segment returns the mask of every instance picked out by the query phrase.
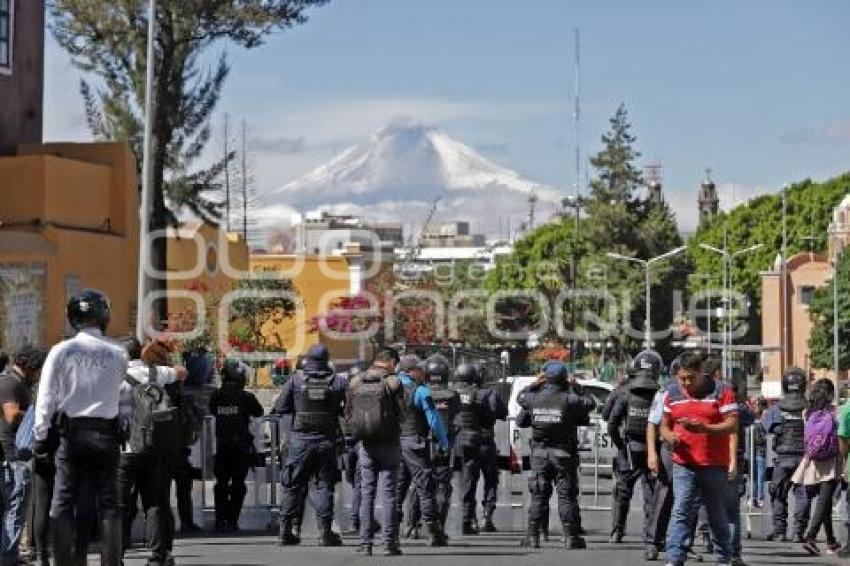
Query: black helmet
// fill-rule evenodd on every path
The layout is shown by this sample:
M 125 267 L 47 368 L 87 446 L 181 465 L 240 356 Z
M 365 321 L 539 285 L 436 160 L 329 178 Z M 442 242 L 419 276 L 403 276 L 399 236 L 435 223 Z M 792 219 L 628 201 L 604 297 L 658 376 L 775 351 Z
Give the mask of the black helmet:
M 801 396 L 805 393 L 807 381 L 807 377 L 805 373 L 801 368 L 795 367 L 790 367 L 783 375 L 781 381 L 781 389 L 783 394 L 799 395 Z
M 79 330 L 88 327 L 94 326 L 105 332 L 109 324 L 111 313 L 111 305 L 109 299 L 103 294 L 95 290 L 87 289 L 74 296 L 69 301 L 67 307 L 67 318 L 69 323 L 74 329 Z
M 444 383 L 448 381 L 451 372 L 448 360 L 443 356 L 439 354 L 430 355 L 426 360 L 426 371 L 430 381 Z
M 469 384 L 480 384 L 481 380 L 481 373 L 476 364 L 470 363 L 461 363 L 455 370 L 455 380 L 458 381 Z
M 225 383 L 232 383 L 243 388 L 247 382 L 248 368 L 244 363 L 234 359 L 226 359 L 221 370 L 222 382 Z
M 650 349 L 646 349 L 637 354 L 633 359 L 631 365 L 632 373 L 635 375 L 639 373 L 648 373 L 653 379 L 657 379 L 661 372 L 663 366 L 663 362 L 660 355 L 655 351 Z

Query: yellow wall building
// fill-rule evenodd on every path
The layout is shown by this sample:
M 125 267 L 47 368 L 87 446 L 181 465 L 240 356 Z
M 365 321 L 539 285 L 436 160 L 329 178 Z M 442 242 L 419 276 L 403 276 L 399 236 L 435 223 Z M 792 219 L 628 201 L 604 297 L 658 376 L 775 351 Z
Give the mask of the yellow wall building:
M 0 349 L 12 350 L 24 343 L 53 344 L 72 332 L 65 323 L 65 306 L 69 297 L 83 288 L 95 288 L 107 294 L 114 305 L 109 334 L 119 336 L 130 334 L 134 325 L 138 254 L 138 189 L 135 160 L 127 145 L 122 143 L 91 143 L 87 144 L 36 144 L 19 146 L 17 156 L 0 158 Z
M 339 297 L 354 295 L 365 287 L 365 278 L 369 279 L 370 271 L 376 273 L 392 266 L 379 264 L 374 266 L 364 265 L 363 256 L 355 248 L 346 253 L 336 256 L 252 255 L 250 260 L 251 270 L 258 273 L 277 273 L 290 279 L 301 301 L 300 308 L 293 317 L 268 321 L 262 332 L 269 344 L 273 344 L 293 362 L 311 346 L 321 342 L 328 346 L 332 358 L 339 368 L 345 368 L 371 357 L 368 342 L 355 339 L 335 339 L 310 330 L 311 321 L 316 317 L 327 312 L 332 302 Z M 258 384 L 268 384 L 268 372 L 262 369 L 258 375 Z

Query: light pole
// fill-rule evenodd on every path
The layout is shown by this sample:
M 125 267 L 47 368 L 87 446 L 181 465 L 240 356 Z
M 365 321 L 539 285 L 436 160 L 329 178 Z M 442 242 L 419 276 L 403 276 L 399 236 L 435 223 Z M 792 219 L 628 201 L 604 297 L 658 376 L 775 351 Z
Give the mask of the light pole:
M 154 99 L 155 54 L 154 47 L 156 24 L 156 0 L 149 0 L 148 13 L 148 27 L 146 69 L 145 114 L 143 149 L 142 182 L 140 209 L 139 260 L 136 315 L 136 336 L 140 341 L 144 341 L 144 331 L 147 314 L 144 309 L 145 301 L 149 287 L 149 279 L 147 271 L 150 255 L 150 246 L 148 240 L 150 229 L 150 216 L 152 195 L 152 151 Z
M 576 196 L 568 196 L 562 199 L 562 205 L 565 209 L 571 207 L 574 211 L 574 217 L 575 223 L 573 233 L 573 245 L 571 250 L 570 281 L 571 288 L 574 292 L 576 289 L 577 270 L 576 266 L 577 260 L 577 248 L 580 214 L 580 210 L 584 205 L 586 200 L 578 195 L 578 186 L 576 183 Z M 574 296 L 570 303 L 570 314 L 573 337 L 570 348 L 570 362 L 575 370 L 575 353 L 577 346 L 577 341 L 575 337 L 575 303 Z
M 732 311 L 731 307 L 732 303 L 731 297 L 732 291 L 732 272 L 734 259 L 744 254 L 752 252 L 761 248 L 763 244 L 759 243 L 738 251 L 730 253 L 728 249 L 728 241 L 725 241 L 723 250 L 705 243 L 700 243 L 700 247 L 709 251 L 719 254 L 723 259 L 723 268 L 724 290 L 727 302 L 726 304 L 727 328 L 723 334 L 722 355 L 722 370 L 724 379 L 729 379 L 728 368 L 728 364 L 732 342 Z
M 706 331 L 706 340 L 708 344 L 709 353 L 712 345 L 712 329 L 711 325 L 712 311 L 712 296 L 710 284 L 711 275 L 707 274 L 697 274 L 695 273 L 690 275 L 694 279 L 703 279 L 708 285 L 707 290 L 708 296 L 706 297 L 707 305 L 706 313 L 707 311 L 706 322 L 707 326 Z
M 839 312 L 840 312 L 838 300 L 838 276 L 839 264 L 843 251 L 843 247 L 838 247 L 834 259 L 833 288 L 833 361 L 836 383 L 838 379 L 840 363 L 839 346 Z
M 610 252 L 605 255 L 611 258 L 637 263 L 644 267 L 645 275 L 645 336 L 646 348 L 651 348 L 651 324 L 650 277 L 650 268 L 653 264 L 678 254 L 687 249 L 687 246 L 682 246 L 648 260 L 644 260 L 615 253 Z

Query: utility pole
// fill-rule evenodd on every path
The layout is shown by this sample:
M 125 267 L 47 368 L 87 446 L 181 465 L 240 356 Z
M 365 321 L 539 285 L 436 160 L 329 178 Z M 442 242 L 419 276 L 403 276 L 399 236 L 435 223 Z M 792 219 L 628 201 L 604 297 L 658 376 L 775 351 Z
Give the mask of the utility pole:
M 143 343 L 145 336 L 144 331 L 147 314 L 145 310 L 145 302 L 149 288 L 149 278 L 147 270 L 151 253 L 149 238 L 152 202 L 153 195 L 152 180 L 153 125 L 155 106 L 154 102 L 155 94 L 155 54 L 154 47 L 156 27 L 156 0 L 150 0 L 148 8 L 148 32 L 147 41 L 145 103 L 141 202 L 140 213 L 140 244 L 136 312 L 136 337 Z
M 246 159 L 246 122 L 243 118 L 241 126 L 241 163 L 242 201 L 242 218 L 243 240 L 247 243 L 248 239 L 247 234 L 248 194 L 248 175 Z
M 843 250 L 839 243 L 835 242 L 837 247 L 834 259 L 833 290 L 833 363 L 837 381 L 840 367 L 839 321 L 839 316 L 840 312 L 838 298 L 839 298 L 838 291 L 839 265 Z
M 781 348 L 782 354 L 782 359 L 780 368 L 783 375 L 788 364 L 790 327 L 789 322 L 787 280 L 788 276 L 787 269 L 787 196 L 788 186 L 786 183 L 782 190 L 782 249 L 781 254 L 782 266 L 781 270 L 782 284 L 781 288 L 782 308 L 783 323 L 782 342 Z
M 229 115 L 225 113 L 224 120 L 224 153 L 225 167 L 224 171 L 225 179 L 225 230 L 228 234 L 230 231 L 230 207 L 231 203 L 230 190 L 230 159 L 229 136 Z

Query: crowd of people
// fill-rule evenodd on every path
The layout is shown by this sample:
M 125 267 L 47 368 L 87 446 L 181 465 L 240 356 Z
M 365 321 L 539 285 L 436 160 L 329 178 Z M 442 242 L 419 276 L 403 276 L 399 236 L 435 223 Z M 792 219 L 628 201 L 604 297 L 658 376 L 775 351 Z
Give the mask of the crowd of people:
M 67 316 L 77 334 L 47 350 L 27 345 L 8 358 L 0 354 L 0 444 L 3 466 L 0 550 L 3 564 L 33 563 L 78 566 L 85 563 L 89 540 L 98 537 L 101 565 L 118 566 L 131 542 L 131 527 L 140 501 L 150 565 L 174 564 L 175 521 L 171 506 L 172 481 L 177 485 L 178 514 L 183 532 L 198 531 L 192 516 L 189 446 L 197 442 L 201 419 L 193 401 L 181 387 L 188 375 L 161 342 L 130 339 L 121 344 L 105 337 L 112 309 L 105 295 L 87 290 L 69 300 Z M 845 480 L 850 436 L 850 404 L 836 410 L 834 383 L 825 379 L 809 383 L 803 371 L 791 367 L 782 378 L 782 397 L 775 405 L 746 403 L 746 391 L 725 380 L 718 360 L 698 352 L 684 352 L 670 366 L 670 382 L 662 383 L 662 361 L 649 350 L 636 356 L 627 379 L 610 396 L 602 413 L 616 450 L 610 543 L 622 543 L 635 486 L 640 480 L 643 495 L 645 559 L 676 565 L 698 558 L 695 541 L 701 536 L 719 564 L 742 565 L 741 504 L 750 454 L 758 477 L 767 467 L 767 436 L 774 436 L 773 476 L 769 484 L 773 528 L 769 540 L 795 540 L 813 556 L 822 553 L 817 536 L 824 530 L 826 552 L 850 558 L 850 547 L 839 544 L 832 525 L 833 503 Z M 482 368 L 471 362 L 454 367 L 439 353 L 425 358 L 387 348 L 378 352 L 370 368 L 351 374 L 336 373 L 324 345 L 313 346 L 285 380 L 271 410 L 286 431 L 281 451 L 283 492 L 278 539 L 280 546 L 298 545 L 308 497 L 315 510 L 320 546 L 340 546 L 343 538 L 333 530 L 335 489 L 343 477 L 352 487 L 348 535 L 359 536 L 358 552 L 370 556 L 378 534 L 386 556 L 401 555 L 401 537 L 418 538 L 423 531 L 430 546 L 446 546 L 455 470 L 460 470 L 462 535 L 495 532 L 499 474 L 494 426 L 509 415 L 506 404 L 484 381 Z M 579 428 L 589 425 L 594 403 L 562 361 L 545 362 L 537 380 L 518 394 L 517 427 L 531 429 L 529 504 L 523 548 L 539 548 L 549 535 L 550 499 L 556 494 L 565 550 L 587 548 L 579 503 Z M 242 361 L 226 360 L 221 369 L 221 385 L 209 399 L 209 414 L 215 418 L 215 530 L 237 532 L 250 468 L 267 464 L 255 446 L 251 424 L 265 409 L 246 387 L 248 368 Z M 793 531 L 788 533 L 788 497 L 795 495 Z M 480 479 L 484 481 L 481 522 L 476 497 Z M 765 493 L 753 488 L 751 504 L 761 506 Z M 752 450 L 745 451 L 744 433 L 751 426 Z M 379 496 L 384 510 L 379 522 L 374 510 Z M 20 552 L 24 538 L 31 552 Z

